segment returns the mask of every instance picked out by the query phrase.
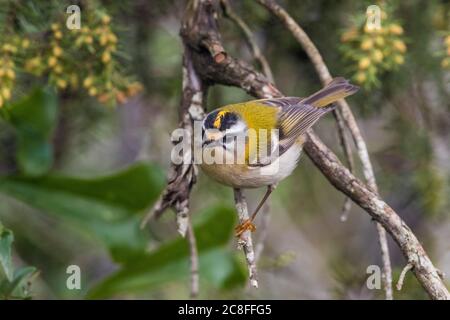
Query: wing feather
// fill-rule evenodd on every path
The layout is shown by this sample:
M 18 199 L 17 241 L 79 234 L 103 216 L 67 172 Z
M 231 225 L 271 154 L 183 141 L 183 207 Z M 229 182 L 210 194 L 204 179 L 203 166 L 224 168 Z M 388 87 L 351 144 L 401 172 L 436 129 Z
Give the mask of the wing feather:
M 334 104 L 324 107 L 319 108 L 309 104 L 302 103 L 303 98 L 291 97 L 286 97 L 284 98 L 268 99 L 260 102 L 270 105 L 279 107 L 278 120 L 278 126 L 280 130 L 279 145 L 279 155 L 281 155 L 294 144 L 296 140 L 317 122 L 322 116 L 335 108 Z

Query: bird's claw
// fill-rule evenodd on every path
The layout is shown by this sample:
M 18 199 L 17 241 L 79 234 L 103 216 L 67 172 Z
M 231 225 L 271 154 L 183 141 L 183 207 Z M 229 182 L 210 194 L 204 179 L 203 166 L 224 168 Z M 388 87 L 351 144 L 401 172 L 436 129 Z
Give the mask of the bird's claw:
M 242 223 L 235 227 L 236 235 L 238 237 L 240 237 L 244 232 L 249 231 L 254 232 L 256 229 L 255 225 L 254 225 L 250 219 L 246 219 L 246 220 L 242 222 Z

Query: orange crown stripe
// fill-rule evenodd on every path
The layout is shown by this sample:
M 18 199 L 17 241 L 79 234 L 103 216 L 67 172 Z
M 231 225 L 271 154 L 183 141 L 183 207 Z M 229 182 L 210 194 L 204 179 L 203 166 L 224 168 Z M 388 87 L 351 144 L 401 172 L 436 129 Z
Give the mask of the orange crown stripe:
M 222 120 L 224 116 L 227 112 L 225 111 L 220 111 L 217 115 L 217 116 L 213 124 L 214 127 L 216 128 L 220 128 Z

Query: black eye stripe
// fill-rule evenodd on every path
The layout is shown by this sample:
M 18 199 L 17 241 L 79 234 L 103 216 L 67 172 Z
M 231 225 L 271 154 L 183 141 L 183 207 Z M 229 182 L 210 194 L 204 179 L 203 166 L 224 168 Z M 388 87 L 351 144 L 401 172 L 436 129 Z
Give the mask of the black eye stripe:
M 234 113 L 233 112 L 229 112 L 225 114 L 224 114 L 222 119 L 220 129 L 221 131 L 226 130 L 230 128 L 235 124 L 236 124 L 238 120 L 238 116 Z

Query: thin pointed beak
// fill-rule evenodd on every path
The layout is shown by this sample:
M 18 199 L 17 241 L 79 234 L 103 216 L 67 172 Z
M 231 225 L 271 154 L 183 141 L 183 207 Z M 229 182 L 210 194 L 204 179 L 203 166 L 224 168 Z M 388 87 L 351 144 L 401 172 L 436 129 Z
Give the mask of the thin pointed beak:
M 202 147 L 203 147 L 216 143 L 222 139 L 223 137 L 223 133 L 218 131 L 214 132 L 210 132 L 206 131 L 202 142 Z

